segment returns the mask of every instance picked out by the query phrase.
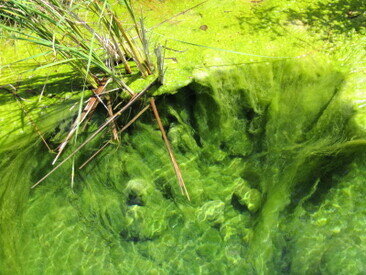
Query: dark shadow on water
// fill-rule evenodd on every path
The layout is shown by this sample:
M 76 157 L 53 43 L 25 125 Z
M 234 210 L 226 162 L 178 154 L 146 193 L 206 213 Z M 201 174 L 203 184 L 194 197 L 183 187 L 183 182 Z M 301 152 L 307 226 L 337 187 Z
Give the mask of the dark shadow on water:
M 313 5 L 309 5 L 303 9 L 286 9 L 280 8 L 276 5 L 269 6 L 267 5 L 253 5 L 252 10 L 255 16 L 254 18 L 245 16 L 236 18 L 240 25 L 249 24 L 254 32 L 266 30 L 270 29 L 276 35 L 282 35 L 283 31 L 281 28 L 287 25 L 295 25 L 313 28 L 322 32 L 327 35 L 336 34 L 346 34 L 353 31 L 360 32 L 365 32 L 366 26 L 366 0 L 338 0 L 336 1 L 316 1 Z
M 302 11 L 289 10 L 288 12 L 290 20 L 300 20 L 309 25 L 324 28 L 330 33 L 346 33 L 354 30 L 358 32 L 365 28 L 366 18 L 366 1 L 362 0 L 339 0 L 330 2 L 318 1 L 314 6 Z
M 63 95 L 71 91 L 80 92 L 83 88 L 83 80 L 79 78 L 77 74 L 69 72 L 61 73 L 54 74 L 47 76 L 37 76 L 17 82 L 9 83 L 11 85 L 6 85 L 0 86 L 0 105 L 8 102 L 14 100 L 15 95 L 23 99 L 28 99 L 39 96 L 43 94 L 44 97 L 53 98 L 63 98 Z

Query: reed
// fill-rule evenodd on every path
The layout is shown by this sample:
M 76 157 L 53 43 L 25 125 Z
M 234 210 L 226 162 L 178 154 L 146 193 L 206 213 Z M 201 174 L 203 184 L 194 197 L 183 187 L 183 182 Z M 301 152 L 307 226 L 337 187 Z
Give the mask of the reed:
M 55 0 L 12 0 L 3 5 L 2 16 L 7 20 L 11 20 L 15 23 L 11 25 L 0 22 L 0 28 L 8 33 L 10 38 L 25 41 L 46 48 L 46 54 L 53 53 L 55 60 L 39 68 L 68 64 L 76 74 L 84 80 L 84 87 L 90 90 L 91 94 L 85 104 L 82 94 L 80 102 L 78 115 L 72 124 L 70 131 L 58 147 L 52 165 L 56 164 L 61 155 L 74 136 L 76 138 L 80 127 L 90 120 L 98 105 L 102 104 L 105 108 L 108 123 L 103 124 L 95 133 L 102 131 L 106 126 L 110 126 L 114 140 L 118 141 L 121 132 L 116 122 L 118 115 L 132 102 L 139 98 L 141 93 L 136 93 L 125 83 L 124 78 L 127 74 L 138 73 L 142 79 L 154 73 L 154 68 L 157 67 L 157 80 L 147 87 L 151 88 L 154 85 L 162 85 L 164 76 L 164 54 L 161 46 L 155 49 L 157 63 L 155 67 L 151 61 L 147 33 L 143 19 L 138 19 L 130 2 L 126 0 L 122 1 L 126 9 L 127 18 L 120 18 L 113 6 L 106 0 L 77 1 L 79 2 Z M 173 155 L 172 164 L 177 175 L 181 175 L 179 167 L 169 146 L 167 146 L 169 155 Z M 55 166 L 51 173 L 81 149 L 79 148 Z M 184 186 L 184 194 L 189 198 L 181 176 L 178 178 L 180 187 Z M 104 93 L 108 85 L 114 86 L 113 93 Z M 127 104 L 116 112 L 113 111 L 128 98 Z M 159 125 L 165 144 L 167 144 L 166 136 L 163 128 Z M 127 27 L 126 20 L 132 23 L 132 28 Z M 154 103 L 154 109 L 155 118 L 158 111 Z M 86 140 L 90 140 L 97 134 L 93 134 Z M 47 175 L 34 185 L 38 185 Z

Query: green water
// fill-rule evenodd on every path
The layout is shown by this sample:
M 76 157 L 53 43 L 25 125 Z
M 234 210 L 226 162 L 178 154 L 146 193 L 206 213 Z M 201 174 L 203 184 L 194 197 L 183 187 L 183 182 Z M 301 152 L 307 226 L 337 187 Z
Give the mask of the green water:
M 122 136 L 121 145 L 111 145 L 82 170 L 77 168 L 111 136 L 108 129 L 86 146 L 73 160 L 68 162 L 34 190 L 29 187 L 50 170 L 52 157 L 10 95 L 3 93 L 0 99 L 3 116 L 1 123 L 0 168 L 0 274 L 7 274 L 318 274 L 364 274 L 366 270 L 366 201 L 365 110 L 362 106 L 364 98 L 365 76 L 362 64 L 365 42 L 357 25 L 338 25 L 331 47 L 305 12 L 289 14 L 294 17 L 302 15 L 307 28 L 298 23 L 289 25 L 285 36 L 277 36 L 272 26 L 286 19 L 269 9 L 277 3 L 269 1 L 246 12 L 254 17 L 249 20 L 236 21 L 235 28 L 228 29 L 229 36 L 243 26 L 242 31 L 253 30 L 240 40 L 255 39 L 257 45 L 242 44 L 236 48 L 234 38 L 226 40 L 230 49 L 243 51 L 259 49 L 259 53 L 296 56 L 307 53 L 320 46 L 328 49 L 305 57 L 280 60 L 260 60 L 201 48 L 183 53 L 182 63 L 168 66 L 168 84 L 157 93 L 156 101 L 192 201 L 182 196 L 158 127 L 149 110 Z M 29 105 L 40 127 L 54 148 L 66 134 L 77 110 L 68 110 L 79 99 L 69 90 L 80 91 L 80 82 L 58 72 L 45 91 L 67 99 L 62 104 L 50 95 L 40 104 Z M 77 143 L 82 142 L 105 118 L 98 110 L 87 131 L 80 134 Z M 32 86 L 38 92 L 47 78 L 40 73 L 38 81 L 20 82 L 22 92 Z M 118 121 L 122 124 L 143 108 L 147 96 Z M 216 9 L 213 13 L 187 15 L 189 19 L 198 17 L 206 23 L 215 18 Z M 314 47 L 302 44 L 292 35 L 304 32 L 304 40 L 314 42 Z M 299 4 L 289 0 L 289 8 L 281 1 L 282 10 L 294 8 Z M 352 39 L 341 34 L 350 28 L 356 30 Z M 73 165 L 76 169 L 74 187 L 70 188 Z M 208 42 L 209 33 L 190 37 L 203 37 L 201 42 Z M 184 27 L 178 28 L 176 35 L 183 39 Z M 65 156 L 75 150 L 75 143 L 66 150 Z M 336 19 L 337 13 L 330 9 L 328 16 Z M 39 98 L 25 93 L 26 98 L 31 101 Z M 192 19 L 188 24 L 198 25 L 202 24 Z M 178 42 L 171 42 L 174 47 L 183 48 Z M 354 46 L 343 49 L 344 44 Z M 228 64 L 245 63 L 233 66 Z M 355 5 L 355 1 L 346 4 Z
M 274 64 L 252 65 L 230 70 L 214 72 L 204 80 L 199 80 L 175 94 L 159 98 L 158 105 L 187 185 L 192 201 L 188 201 L 181 195 L 159 132 L 151 114 L 147 113 L 124 137 L 119 148 L 111 146 L 81 172 L 77 172 L 75 189 L 70 188 L 71 165 L 65 165 L 37 189 L 30 191 L 27 187 L 49 170 L 51 159 L 39 141 L 18 150 L 3 153 L 1 168 L 2 186 L 1 214 L 2 270 L 7 272 L 34 273 L 86 272 L 95 273 L 127 272 L 138 273 L 236 273 L 339 272 L 345 274 L 363 269 L 365 242 L 363 230 L 366 222 L 363 218 L 364 170 L 363 152 L 366 142 L 362 137 L 356 136 L 357 128 L 350 122 L 355 111 L 341 96 L 345 79 L 342 73 L 307 62 L 279 62 Z M 102 137 L 88 147 L 75 161 L 77 166 L 103 141 Z

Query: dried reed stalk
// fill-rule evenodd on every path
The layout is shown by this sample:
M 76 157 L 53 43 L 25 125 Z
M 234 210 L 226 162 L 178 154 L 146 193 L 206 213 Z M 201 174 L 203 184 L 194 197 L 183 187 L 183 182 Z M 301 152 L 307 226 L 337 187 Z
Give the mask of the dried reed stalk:
M 170 143 L 168 139 L 164 128 L 161 121 L 160 116 L 157 109 L 154 98 L 150 98 L 150 105 L 154 114 L 156 120 L 159 127 L 166 147 L 174 169 L 182 194 L 186 196 L 189 201 L 190 201 L 190 197 L 184 182 L 181 171 L 175 157 Z
M 144 108 L 135 116 L 121 129 L 118 132 L 118 134 L 121 134 L 123 132 L 133 124 L 146 110 L 150 108 L 150 105 L 148 105 Z M 89 158 L 78 168 L 81 169 L 84 167 L 101 152 L 110 144 L 112 144 L 109 142 L 107 142 L 99 149 Z
M 98 97 L 97 96 L 103 92 L 107 83 L 107 79 L 103 79 L 100 83 L 98 88 L 93 90 L 94 94 L 94 95 L 90 97 L 87 104 L 80 115 L 74 122 L 71 129 L 68 134 L 64 141 L 60 144 L 58 148 L 58 152 L 52 163 L 53 166 L 64 150 L 66 146 L 70 140 L 77 130 L 81 123 L 83 123 L 86 118 L 90 113 L 94 112 L 95 109 L 99 103 Z
M 62 165 L 71 158 L 87 144 L 93 139 L 106 127 L 115 119 L 125 111 L 147 92 L 149 90 L 156 84 L 158 83 L 158 79 L 156 79 L 152 82 L 145 88 L 140 92 L 136 94 L 137 95 L 132 98 L 131 98 L 129 102 L 111 117 L 103 124 L 90 136 L 80 145 L 69 155 L 56 166 L 48 173 L 33 185 L 31 188 L 34 188 L 46 179 Z

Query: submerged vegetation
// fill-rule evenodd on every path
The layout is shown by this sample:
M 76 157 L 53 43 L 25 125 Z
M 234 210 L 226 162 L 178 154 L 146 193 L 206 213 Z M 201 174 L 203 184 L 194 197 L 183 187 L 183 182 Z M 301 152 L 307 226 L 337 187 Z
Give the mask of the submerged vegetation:
M 0 132 L 0 273 L 134 273 L 184 274 L 188 273 L 279 274 L 354 274 L 366 272 L 366 223 L 364 218 L 366 126 L 365 63 L 366 50 L 364 1 L 226 1 L 106 1 L 15 0 L 0 1 L 1 39 L 5 46 L 0 61 Z

